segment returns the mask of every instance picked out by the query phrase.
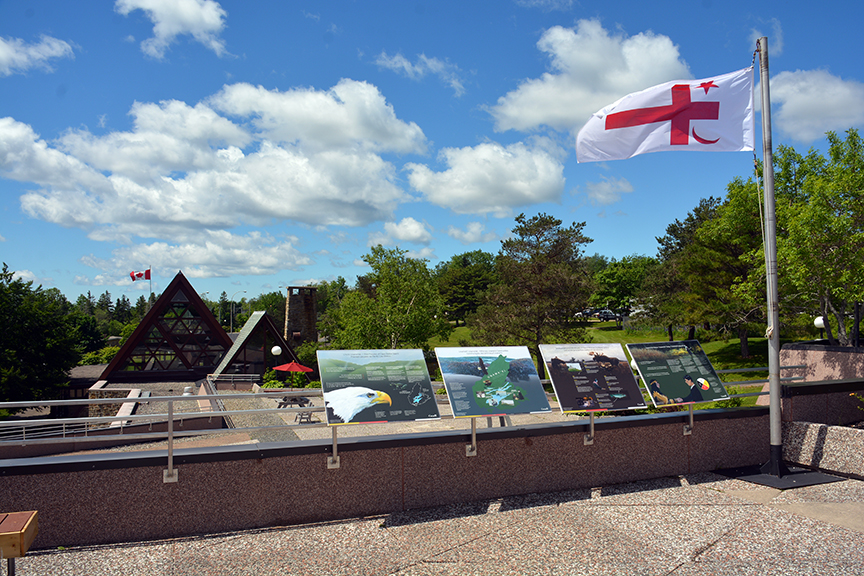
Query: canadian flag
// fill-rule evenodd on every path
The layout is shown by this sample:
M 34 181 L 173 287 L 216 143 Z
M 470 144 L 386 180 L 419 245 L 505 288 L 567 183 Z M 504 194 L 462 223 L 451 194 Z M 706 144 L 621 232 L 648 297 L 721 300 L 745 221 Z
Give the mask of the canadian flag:
M 753 66 L 739 71 L 706 79 L 668 82 L 626 96 L 595 113 L 578 133 L 576 145 L 577 162 L 587 162 L 623 159 L 649 152 L 677 150 L 700 151 L 742 151 L 754 149 Z
M 151 269 L 146 270 L 141 272 L 134 271 L 130 273 L 132 281 L 141 280 L 151 280 Z

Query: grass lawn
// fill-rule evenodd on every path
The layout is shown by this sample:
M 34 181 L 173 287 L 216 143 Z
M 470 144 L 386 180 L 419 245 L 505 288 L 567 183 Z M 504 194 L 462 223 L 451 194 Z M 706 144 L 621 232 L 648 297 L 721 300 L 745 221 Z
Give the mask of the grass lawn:
M 428 341 L 430 348 L 434 349 L 436 347 L 459 347 L 459 340 L 470 340 L 470 330 L 464 325 L 454 329 L 448 340 L 443 340 L 439 338 L 433 338 Z

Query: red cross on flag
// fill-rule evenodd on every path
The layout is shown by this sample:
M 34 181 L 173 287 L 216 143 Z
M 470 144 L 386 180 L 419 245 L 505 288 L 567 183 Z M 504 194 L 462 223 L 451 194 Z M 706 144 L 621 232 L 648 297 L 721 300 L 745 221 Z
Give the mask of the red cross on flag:
M 151 280 L 151 270 L 147 268 L 147 270 L 139 272 L 135 271 L 131 272 L 130 275 L 133 282 L 137 280 Z
M 703 80 L 667 82 L 626 96 L 595 113 L 578 133 L 576 145 L 577 162 L 587 162 L 626 159 L 642 153 L 676 150 L 699 151 L 750 151 L 754 150 L 753 67 Z

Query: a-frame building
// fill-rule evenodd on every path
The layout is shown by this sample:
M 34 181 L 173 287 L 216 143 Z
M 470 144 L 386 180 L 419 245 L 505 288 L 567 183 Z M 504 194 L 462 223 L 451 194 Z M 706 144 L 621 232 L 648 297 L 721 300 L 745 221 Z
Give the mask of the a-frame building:
M 224 356 L 213 374 L 219 376 L 234 374 L 252 374 L 263 375 L 265 371 L 277 365 L 293 361 L 299 363 L 297 356 L 285 340 L 270 315 L 262 311 L 254 311 L 238 335 L 231 348 Z M 277 345 L 280 349 L 280 355 L 274 355 L 272 351 Z
M 182 273 L 178 273 L 104 371 L 100 379 L 110 382 L 161 381 L 190 381 L 200 379 L 213 372 L 226 352 L 232 347 L 231 339 Z

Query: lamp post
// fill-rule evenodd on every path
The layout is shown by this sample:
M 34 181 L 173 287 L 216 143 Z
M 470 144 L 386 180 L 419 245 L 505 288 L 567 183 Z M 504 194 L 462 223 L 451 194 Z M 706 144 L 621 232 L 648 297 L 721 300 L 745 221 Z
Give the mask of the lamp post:
M 236 292 L 232 295 L 231 300 L 231 307 L 232 305 L 231 311 L 231 315 L 230 330 L 233 334 L 233 330 L 234 308 L 234 296 L 235 296 L 240 293 L 246 293 L 246 290 L 242 290 L 237 292 Z
M 824 321 L 824 317 L 820 316 L 814 319 L 814 326 L 820 330 L 820 340 L 823 339 Z

